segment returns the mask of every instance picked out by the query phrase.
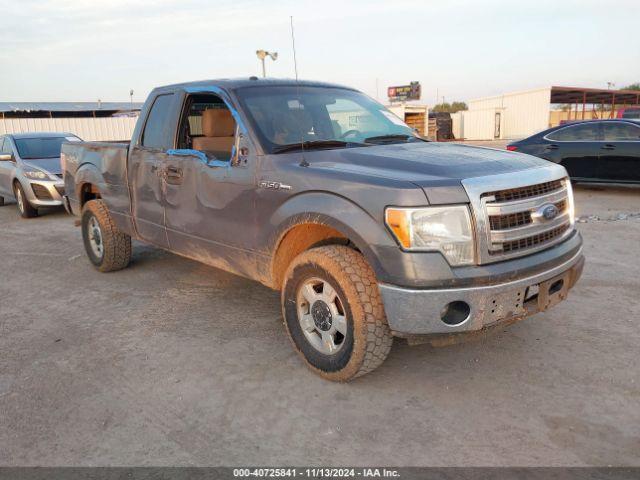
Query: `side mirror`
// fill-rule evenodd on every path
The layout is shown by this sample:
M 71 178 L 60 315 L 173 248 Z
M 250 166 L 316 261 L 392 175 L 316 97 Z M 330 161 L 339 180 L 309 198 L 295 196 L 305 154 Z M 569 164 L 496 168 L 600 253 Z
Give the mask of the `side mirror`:
M 0 161 L 7 161 L 14 162 L 15 160 L 14 155 L 10 153 L 0 153 Z

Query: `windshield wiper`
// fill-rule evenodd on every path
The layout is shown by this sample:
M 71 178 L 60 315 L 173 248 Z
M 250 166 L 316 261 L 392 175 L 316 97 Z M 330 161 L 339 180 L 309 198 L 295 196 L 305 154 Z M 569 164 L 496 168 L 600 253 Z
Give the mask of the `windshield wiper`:
M 308 140 L 304 142 L 294 143 L 290 143 L 286 145 L 279 145 L 273 148 L 273 153 L 278 153 L 289 152 L 297 150 L 312 150 L 316 149 L 320 150 L 324 148 L 344 148 L 352 146 L 363 147 L 365 143 L 346 142 L 339 140 Z
M 391 143 L 395 141 L 403 141 L 407 142 L 411 139 L 422 140 L 421 138 L 411 135 L 403 134 L 387 134 L 389 135 L 384 135 L 368 137 L 364 141 L 368 143 Z
M 306 149 L 312 150 L 313 149 L 320 149 L 343 148 L 355 146 L 368 146 L 362 143 L 341 141 L 342 140 L 309 140 L 307 141 L 277 146 L 272 149 L 273 153 L 281 153 L 291 151 Z

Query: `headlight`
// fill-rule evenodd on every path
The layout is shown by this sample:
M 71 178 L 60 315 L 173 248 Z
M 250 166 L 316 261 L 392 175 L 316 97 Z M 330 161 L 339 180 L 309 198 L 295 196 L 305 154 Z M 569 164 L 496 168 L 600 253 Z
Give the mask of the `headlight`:
M 474 244 L 470 213 L 468 207 L 463 205 L 451 206 L 412 208 L 400 208 L 390 207 L 385 210 L 385 222 L 403 248 L 407 250 L 418 251 L 440 251 L 452 266 L 474 264 Z
M 39 180 L 47 180 L 49 179 L 49 175 L 41 171 L 37 170 L 26 170 L 28 171 L 23 171 L 23 173 L 27 178 Z
M 575 222 L 575 206 L 574 199 L 571 182 L 569 178 L 565 178 L 565 186 L 567 191 L 568 205 L 568 209 L 571 227 L 573 227 Z

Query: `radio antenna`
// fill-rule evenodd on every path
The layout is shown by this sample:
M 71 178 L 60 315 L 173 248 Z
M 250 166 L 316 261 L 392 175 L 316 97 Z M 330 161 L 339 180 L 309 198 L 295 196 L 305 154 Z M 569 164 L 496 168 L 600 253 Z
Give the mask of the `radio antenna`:
M 298 102 L 298 108 L 300 112 L 302 108 L 302 104 L 300 100 L 300 96 L 297 64 L 295 44 L 295 40 L 293 20 L 293 16 L 290 16 L 291 37 L 293 50 L 294 66 L 296 85 L 296 94 Z M 302 159 L 300 163 L 300 167 L 308 167 L 309 165 L 305 158 L 304 153 L 305 153 L 304 146 L 304 134 L 301 127 L 300 130 L 300 136 Z
M 290 16 L 290 21 L 291 33 L 293 52 L 294 64 L 295 76 L 297 82 L 298 80 L 298 75 L 297 62 L 296 55 L 295 40 L 294 29 L 293 20 L 293 16 Z

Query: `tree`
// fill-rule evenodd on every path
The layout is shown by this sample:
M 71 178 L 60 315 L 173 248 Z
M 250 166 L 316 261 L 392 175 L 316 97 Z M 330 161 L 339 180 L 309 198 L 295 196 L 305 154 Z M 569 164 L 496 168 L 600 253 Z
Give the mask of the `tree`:
M 637 82 L 624 87 L 623 86 L 623 90 L 640 90 L 640 82 Z
M 433 112 L 438 112 L 455 113 L 459 111 L 466 110 L 468 108 L 465 102 L 458 101 L 454 101 L 454 102 L 450 104 L 447 102 L 435 105 L 432 109 Z

